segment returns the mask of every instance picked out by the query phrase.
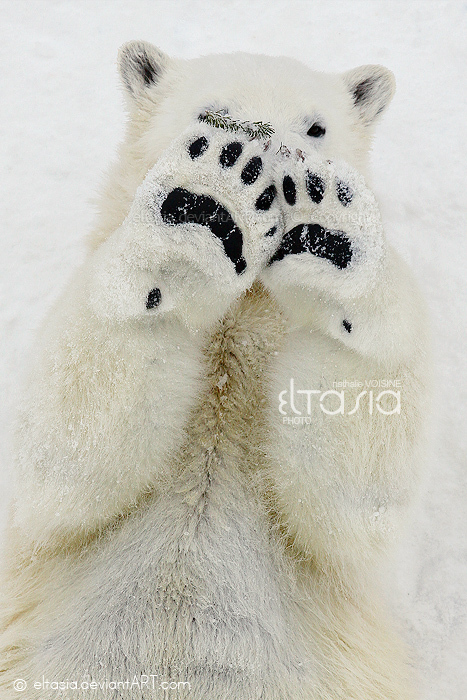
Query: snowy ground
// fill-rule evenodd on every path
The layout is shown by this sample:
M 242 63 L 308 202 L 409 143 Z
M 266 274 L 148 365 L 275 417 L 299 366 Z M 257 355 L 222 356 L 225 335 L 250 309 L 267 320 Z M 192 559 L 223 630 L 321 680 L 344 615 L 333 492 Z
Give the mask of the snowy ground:
M 390 594 L 417 657 L 423 700 L 464 700 L 467 696 L 467 544 L 466 509 L 467 473 L 466 415 L 467 389 L 465 359 L 467 290 L 465 285 L 467 258 L 466 212 L 467 112 L 467 3 L 426 0 L 256 0 L 107 0 L 4 0 L 0 3 L 1 107 L 1 182 L 2 190 L 0 271 L 3 295 L 0 307 L 1 338 L 0 473 L 0 524 L 4 522 L 11 479 L 9 428 L 17 400 L 20 377 L 33 346 L 34 330 L 83 254 L 83 238 L 92 223 L 93 209 L 90 201 L 122 135 L 123 113 L 115 66 L 116 49 L 125 41 L 137 37 L 152 41 L 169 53 L 187 58 L 206 53 L 237 50 L 290 55 L 322 70 L 343 70 L 364 63 L 384 63 L 396 73 L 398 93 L 378 132 L 373 155 L 374 185 L 380 200 L 390 238 L 414 268 L 429 301 L 433 322 L 436 385 L 426 486 L 408 536 L 396 559 L 397 575 Z

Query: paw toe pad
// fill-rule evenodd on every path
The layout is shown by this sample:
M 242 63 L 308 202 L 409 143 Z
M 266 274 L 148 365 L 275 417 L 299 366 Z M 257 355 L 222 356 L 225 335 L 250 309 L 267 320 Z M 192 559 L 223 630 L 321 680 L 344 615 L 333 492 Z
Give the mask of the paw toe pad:
M 206 137 L 202 136 L 194 141 L 189 145 L 188 150 L 190 156 L 192 160 L 194 160 L 199 157 L 207 150 L 208 146 L 208 141 Z
M 352 201 L 354 194 L 352 190 L 349 185 L 340 180 L 337 180 L 336 185 L 336 193 L 339 200 L 343 206 L 348 206 Z
M 325 184 L 322 178 L 315 174 L 310 172 L 308 172 L 306 176 L 306 189 L 308 194 L 314 203 L 320 203 L 324 197 L 325 189 Z
M 292 206 L 296 203 L 296 187 L 294 182 L 292 178 L 288 175 L 286 175 L 283 180 L 283 191 L 285 199 L 288 204 Z
M 241 178 L 244 184 L 249 185 L 253 184 L 258 178 L 261 173 L 263 168 L 263 164 L 261 158 L 256 156 L 249 160 L 243 169 L 241 174 Z
M 148 294 L 146 304 L 146 309 L 150 310 L 151 309 L 156 307 L 160 305 L 162 296 L 159 288 L 153 288 Z
M 276 196 L 276 189 L 274 185 L 270 185 L 270 186 L 266 188 L 256 201 L 255 206 L 257 210 L 265 211 L 269 210 Z
M 219 161 L 222 167 L 227 168 L 232 167 L 236 162 L 240 156 L 243 150 L 243 145 L 239 142 L 231 142 L 222 148 L 220 156 Z

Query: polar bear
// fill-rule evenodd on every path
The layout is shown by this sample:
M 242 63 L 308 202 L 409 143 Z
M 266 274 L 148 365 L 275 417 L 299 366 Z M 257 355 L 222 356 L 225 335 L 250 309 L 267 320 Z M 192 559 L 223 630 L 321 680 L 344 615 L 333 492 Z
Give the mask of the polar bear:
M 238 54 L 174 61 L 146 42 L 131 42 L 120 49 L 119 64 L 130 115 L 126 137 L 102 195 L 99 220 L 90 239 L 89 254 L 46 320 L 18 422 L 17 489 L 9 528 L 2 589 L 0 685 L 5 700 L 26 687 L 37 700 L 64 697 L 147 699 L 169 689 L 173 697 L 216 700 L 407 699 L 413 697 L 407 655 L 385 612 L 378 591 L 379 560 L 395 538 L 417 480 L 427 370 L 425 309 L 409 270 L 386 242 L 378 206 L 366 182 L 371 131 L 395 91 L 392 73 L 379 66 L 366 66 L 338 75 L 316 73 L 292 59 Z M 275 133 L 268 142 L 213 128 L 198 118 L 207 109 L 224 109 L 237 120 L 270 121 Z M 402 388 L 374 392 L 364 384 Z

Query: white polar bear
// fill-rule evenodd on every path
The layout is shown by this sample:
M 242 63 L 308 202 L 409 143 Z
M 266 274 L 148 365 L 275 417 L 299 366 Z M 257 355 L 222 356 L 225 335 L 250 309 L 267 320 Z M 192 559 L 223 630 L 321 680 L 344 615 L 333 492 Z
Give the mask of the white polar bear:
M 376 201 L 364 180 L 373 123 L 393 96 L 393 76 L 381 66 L 368 66 L 340 75 L 316 74 L 293 60 L 238 54 L 176 62 L 145 42 L 133 42 L 123 47 L 118 58 L 130 110 L 129 131 L 102 197 L 101 212 L 88 257 L 49 316 L 39 340 L 37 358 L 18 425 L 18 489 L 12 512 L 3 585 L 0 657 L 2 698 L 16 698 L 15 679 L 23 679 L 37 698 L 76 697 L 77 687 L 90 698 L 151 698 L 162 690 L 199 700 L 402 699 L 413 697 L 404 652 L 375 594 L 380 554 L 390 543 L 415 487 L 426 376 L 424 309 L 408 269 L 386 243 Z M 269 143 L 211 128 L 197 119 L 206 108 L 226 109 L 236 119 L 269 121 L 276 132 Z M 400 404 L 394 408 L 395 391 L 383 397 L 358 388 L 358 381 L 402 382 Z M 345 392 L 335 391 L 339 381 L 347 382 Z

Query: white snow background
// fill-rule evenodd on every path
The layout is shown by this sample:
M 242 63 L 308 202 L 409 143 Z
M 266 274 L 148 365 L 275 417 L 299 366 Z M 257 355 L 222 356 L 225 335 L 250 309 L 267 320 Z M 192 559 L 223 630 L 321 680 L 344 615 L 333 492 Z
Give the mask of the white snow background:
M 148 39 L 170 54 L 185 58 L 213 52 L 245 51 L 293 56 L 319 70 L 340 71 L 365 63 L 381 63 L 393 69 L 398 83 L 397 95 L 377 131 L 373 153 L 373 183 L 383 211 L 388 236 L 412 266 L 428 299 L 432 318 L 436 386 L 428 452 L 426 484 L 389 580 L 390 599 L 415 651 L 423 700 L 465 700 L 467 696 L 467 644 L 466 411 L 467 391 L 465 354 L 467 313 L 466 144 L 467 102 L 467 2 L 427 0 L 201 0 L 42 0 L 4 0 L 0 3 L 1 221 L 1 273 L 0 524 L 4 524 L 11 485 L 10 427 L 29 353 L 34 352 L 34 331 L 84 254 L 83 241 L 93 219 L 92 198 L 123 134 L 124 113 L 115 64 L 117 48 L 129 39 Z

